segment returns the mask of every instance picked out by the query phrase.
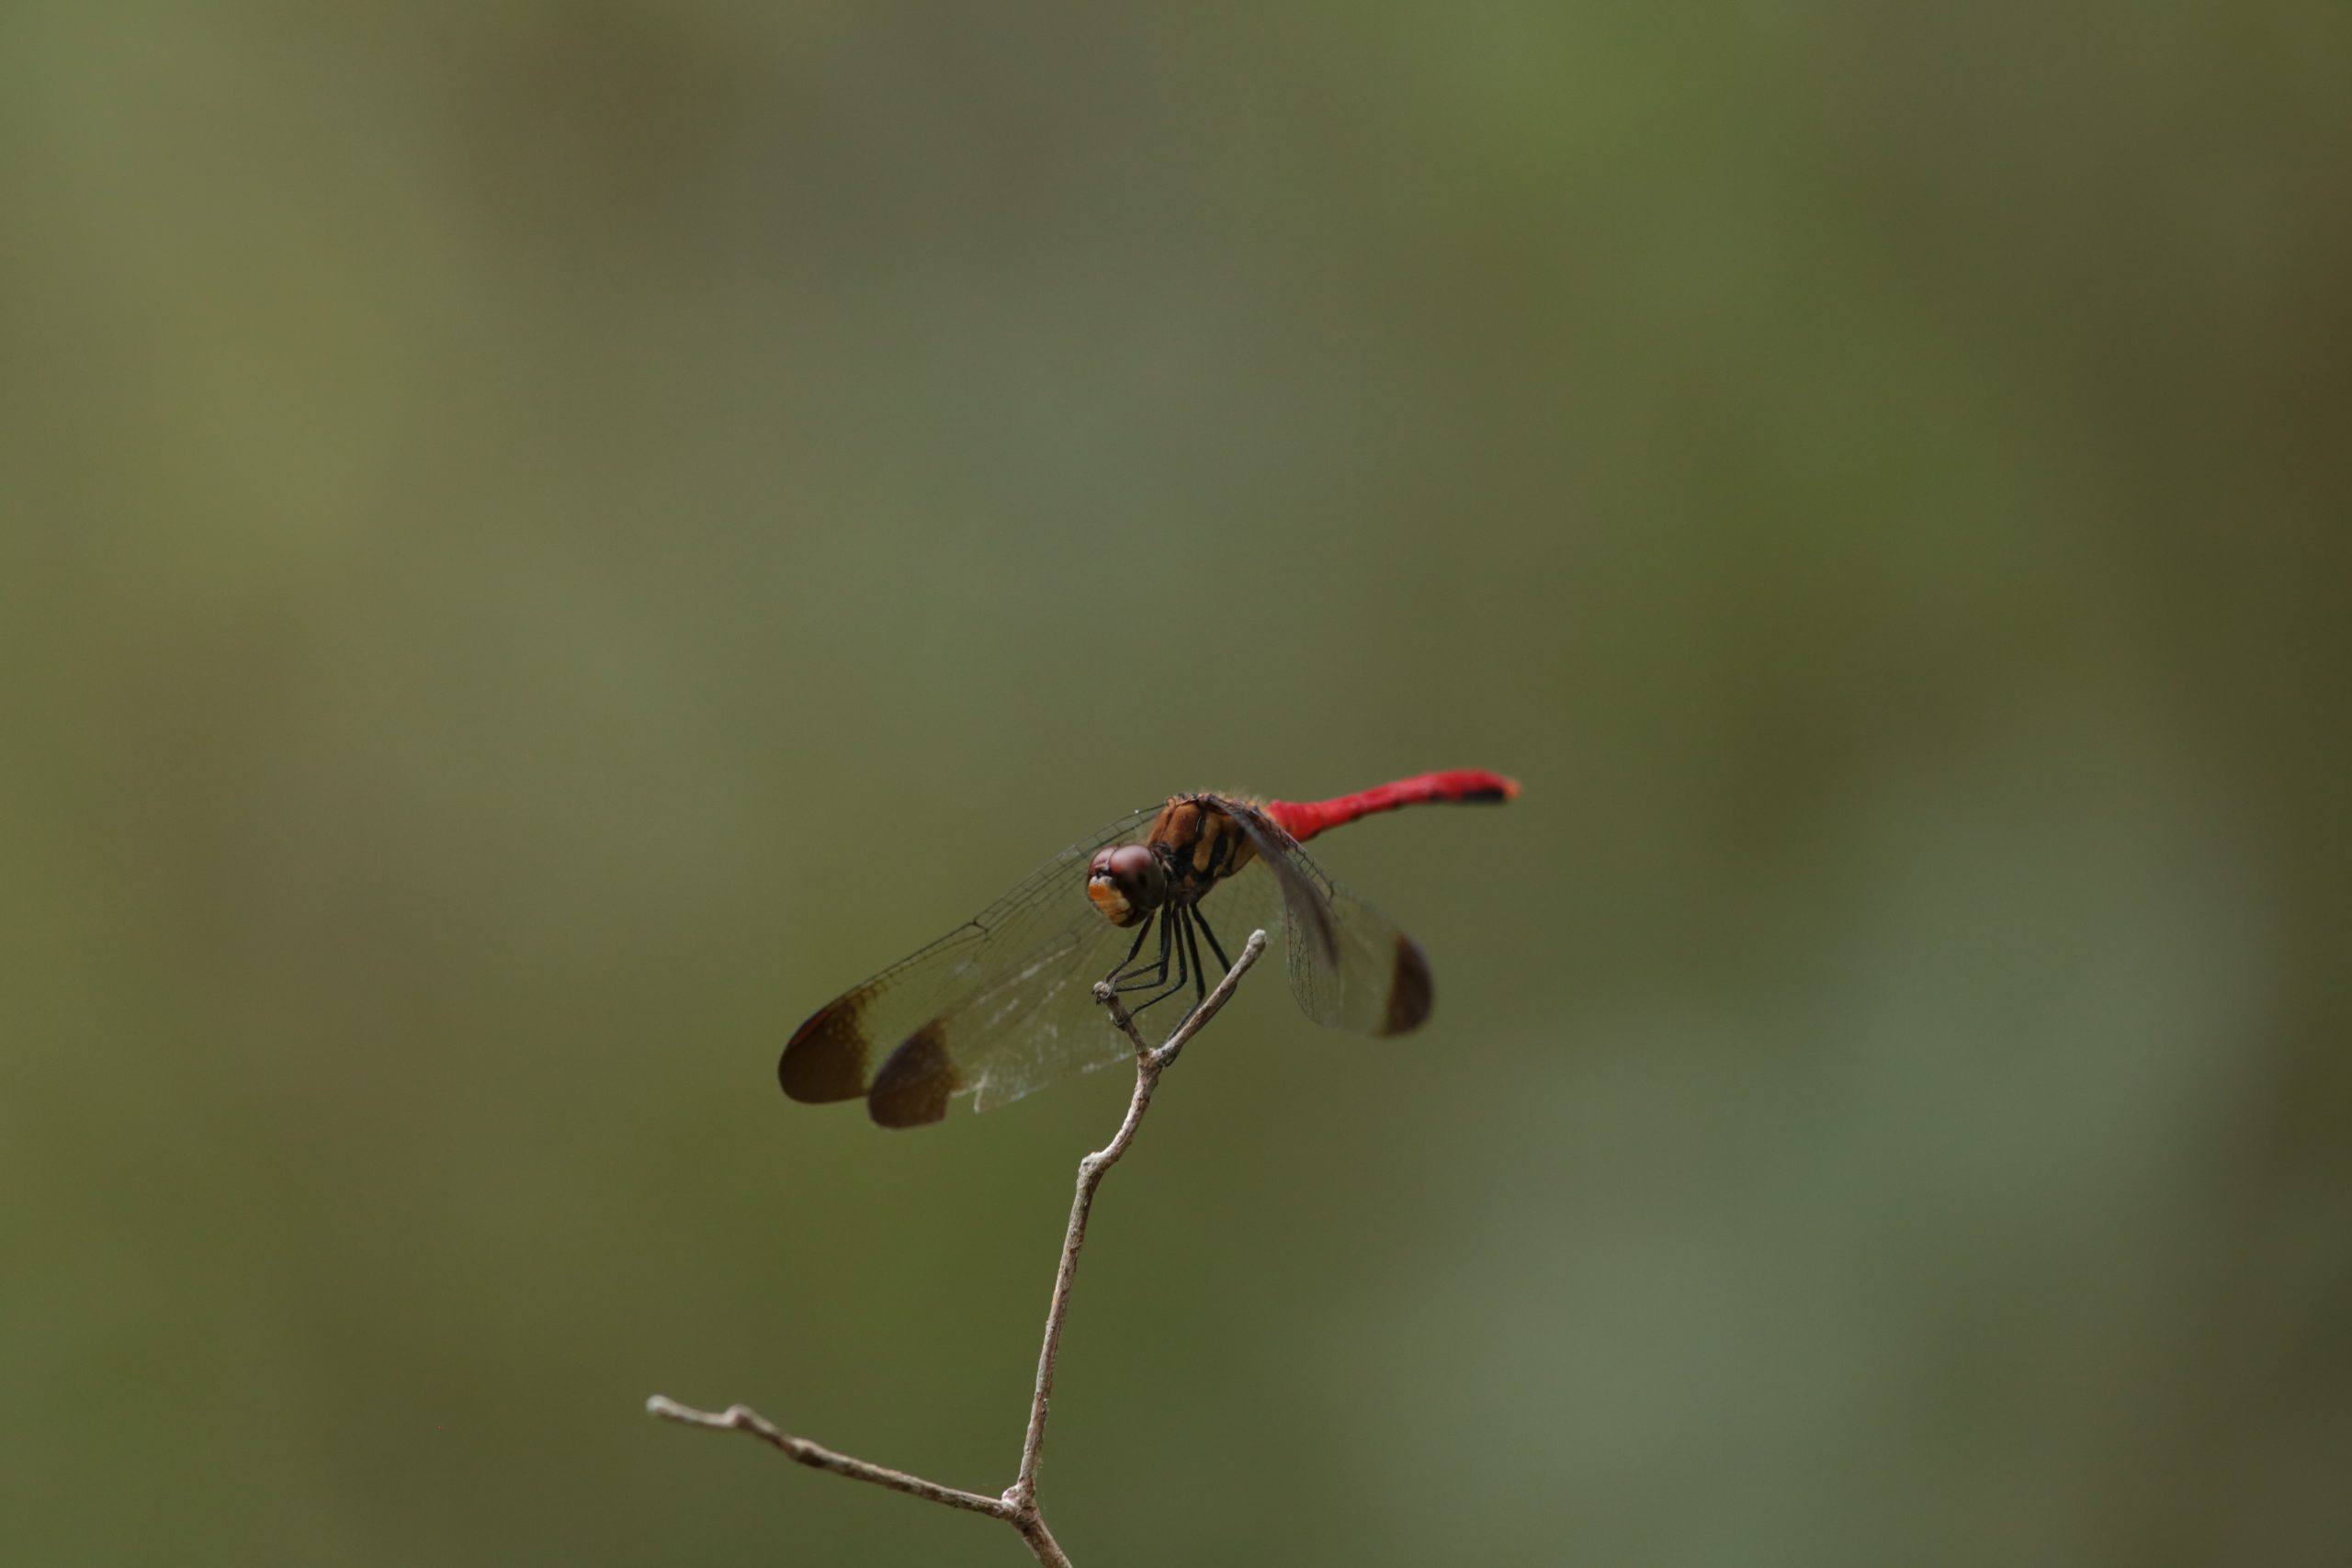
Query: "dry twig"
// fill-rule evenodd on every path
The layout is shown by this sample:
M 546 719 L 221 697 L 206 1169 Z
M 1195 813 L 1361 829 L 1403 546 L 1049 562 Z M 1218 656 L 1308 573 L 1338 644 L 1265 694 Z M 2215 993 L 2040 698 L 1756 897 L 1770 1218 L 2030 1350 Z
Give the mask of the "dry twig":
M 1012 1483 L 999 1496 L 963 1491 L 842 1454 L 784 1431 L 743 1404 L 707 1413 L 656 1394 L 648 1401 L 649 1414 L 683 1424 L 745 1432 L 777 1449 L 797 1462 L 958 1508 L 989 1515 L 1012 1524 L 1046 1568 L 1070 1568 L 1069 1560 L 1046 1526 L 1038 1497 L 1038 1477 L 1056 1366 L 1072 1285 L 1094 1196 L 1104 1176 L 1133 1143 L 1160 1076 L 1188 1043 L 1221 1009 L 1266 947 L 1264 931 L 1254 931 L 1228 973 L 1160 1046 L 1150 1047 L 1108 984 L 1098 984 L 1094 995 L 1136 1049 L 1136 1082 L 1124 1121 L 1107 1146 L 1082 1158 L 1048 1311 L 1019 1468 Z

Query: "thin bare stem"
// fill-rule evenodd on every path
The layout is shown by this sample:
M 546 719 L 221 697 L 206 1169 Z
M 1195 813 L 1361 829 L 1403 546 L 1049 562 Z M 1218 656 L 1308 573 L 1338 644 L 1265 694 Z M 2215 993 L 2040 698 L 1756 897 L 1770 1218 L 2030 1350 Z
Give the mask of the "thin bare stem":
M 1080 1160 L 1074 1197 L 1048 1312 L 1020 1467 L 1008 1498 L 1034 1499 L 1061 1337 L 1093 1199 L 1104 1175 L 1128 1150 L 1152 1099 L 1160 1075 L 1184 1044 L 1220 1010 L 1267 945 L 1264 931 L 1254 931 L 1229 972 L 1159 1049 L 1148 1048 L 1110 984 L 1098 984 L 1094 994 L 1136 1048 L 1136 1082 L 1125 1117 L 1110 1144 Z
M 797 1462 L 951 1506 L 1008 1518 L 1012 1512 L 1001 1498 L 959 1490 L 834 1451 L 812 1441 L 785 1432 L 741 1403 L 717 1413 L 699 1411 L 657 1394 L 647 1401 L 649 1414 L 682 1424 L 743 1431 L 774 1447 Z
M 1108 983 L 1096 986 L 1094 995 L 1136 1049 L 1136 1082 L 1123 1122 L 1108 1145 L 1082 1158 L 1047 1316 L 1019 1470 L 1012 1485 L 998 1497 L 956 1489 L 837 1452 L 783 1430 L 740 1403 L 718 1413 L 694 1409 L 658 1394 L 648 1400 L 649 1414 L 681 1424 L 748 1433 L 799 1463 L 960 1509 L 989 1515 L 1012 1524 L 1044 1568 L 1073 1568 L 1046 1526 L 1037 1499 L 1037 1482 L 1056 1365 L 1079 1258 L 1095 1192 L 1107 1171 L 1128 1150 L 1163 1073 L 1188 1043 L 1223 1007 L 1267 946 L 1264 931 L 1253 932 L 1231 969 L 1159 1047 L 1149 1047 Z

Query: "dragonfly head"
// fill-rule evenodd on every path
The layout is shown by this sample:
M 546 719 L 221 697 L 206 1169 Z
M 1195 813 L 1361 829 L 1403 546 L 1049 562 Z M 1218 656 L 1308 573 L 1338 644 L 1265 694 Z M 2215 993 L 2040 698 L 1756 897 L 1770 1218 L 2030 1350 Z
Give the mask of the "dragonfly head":
M 1159 855 L 1147 844 L 1127 844 L 1104 848 L 1094 854 L 1089 865 L 1087 893 L 1098 910 L 1115 926 L 1131 927 L 1148 918 L 1166 900 L 1167 876 Z

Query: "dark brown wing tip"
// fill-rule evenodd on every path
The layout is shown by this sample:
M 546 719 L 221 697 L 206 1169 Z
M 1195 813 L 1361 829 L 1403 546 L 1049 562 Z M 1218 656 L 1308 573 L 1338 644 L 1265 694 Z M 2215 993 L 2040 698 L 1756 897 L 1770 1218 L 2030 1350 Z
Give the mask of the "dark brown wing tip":
M 895 1128 L 926 1125 L 944 1120 L 948 1101 L 958 1087 L 957 1077 L 940 1036 L 936 1020 L 904 1041 L 884 1063 L 866 1096 L 871 1118 L 878 1125 Z
M 1408 1032 L 1419 1027 L 1429 1016 L 1433 1005 L 1433 982 L 1425 954 L 1410 938 L 1399 933 L 1386 1008 L 1380 1033 L 1385 1036 Z
M 795 1101 L 826 1103 L 858 1098 L 866 1092 L 868 1049 L 860 1022 L 859 998 L 853 995 L 836 1001 L 804 1021 L 788 1042 L 778 1061 L 778 1079 L 785 1093 Z

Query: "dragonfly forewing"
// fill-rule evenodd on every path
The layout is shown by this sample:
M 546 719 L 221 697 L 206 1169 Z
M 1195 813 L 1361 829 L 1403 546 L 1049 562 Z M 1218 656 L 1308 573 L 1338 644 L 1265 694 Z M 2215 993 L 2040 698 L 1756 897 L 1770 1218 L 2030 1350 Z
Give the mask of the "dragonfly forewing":
M 778 1081 L 792 1099 L 819 1102 L 866 1097 L 876 1118 L 937 1120 L 949 1098 L 991 1081 L 991 1051 L 1021 1055 L 1025 1037 L 1048 1025 L 1054 1037 L 1066 1032 L 1060 1011 L 1025 1026 L 1017 1017 L 1018 1001 L 1046 981 L 1052 961 L 1077 964 L 1085 942 L 1131 940 L 1106 923 L 1085 897 L 1084 864 L 1096 849 L 1136 837 L 1151 821 L 1157 807 L 1128 814 L 1062 851 L 972 920 L 841 996 L 807 1020 L 789 1040 L 778 1063 Z M 985 1018 L 1001 1021 L 1006 1038 L 992 1043 L 979 1027 Z M 1080 971 L 1083 994 L 1099 976 Z M 1105 1023 L 1100 1027 L 1115 1044 L 1117 1034 Z

